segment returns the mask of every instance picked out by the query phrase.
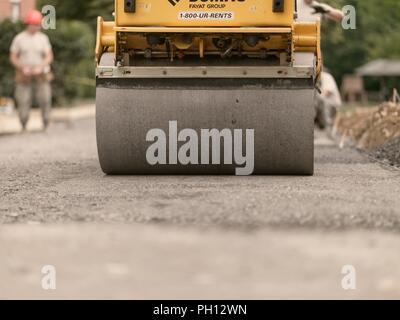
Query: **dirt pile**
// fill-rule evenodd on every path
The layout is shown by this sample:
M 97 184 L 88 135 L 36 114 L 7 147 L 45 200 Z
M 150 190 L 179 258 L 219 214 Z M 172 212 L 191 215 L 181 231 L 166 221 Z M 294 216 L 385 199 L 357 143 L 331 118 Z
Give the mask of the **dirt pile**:
M 358 108 L 354 110 L 339 114 L 336 120 L 335 126 L 335 130 L 342 138 L 342 143 L 345 141 L 350 141 L 356 145 L 358 149 L 366 150 L 379 159 L 385 159 L 393 165 L 400 165 L 400 98 L 396 90 L 394 92 L 392 101 L 384 103 L 379 106 L 371 108 Z
M 369 108 L 358 108 L 354 110 L 339 114 L 336 120 L 335 129 L 339 134 L 345 138 L 353 140 L 360 149 L 372 150 L 383 145 L 389 141 L 394 140 L 400 137 L 400 98 L 397 92 L 395 90 L 392 101 L 383 103 L 383 104 L 377 107 Z

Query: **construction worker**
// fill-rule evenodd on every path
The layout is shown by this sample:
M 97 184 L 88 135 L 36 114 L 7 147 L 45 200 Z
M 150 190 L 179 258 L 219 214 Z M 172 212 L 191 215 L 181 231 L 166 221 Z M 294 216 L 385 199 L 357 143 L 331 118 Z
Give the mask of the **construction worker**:
M 51 78 L 51 73 L 50 66 L 53 61 L 53 54 L 51 45 L 48 37 L 41 30 L 43 16 L 39 11 L 33 10 L 27 14 L 25 21 L 26 29 L 15 37 L 10 48 L 10 60 L 16 71 L 16 75 L 15 98 L 23 131 L 25 131 L 29 118 L 30 111 L 35 97 L 38 105 L 41 109 L 43 122 L 43 127 L 45 131 L 49 124 L 50 118 L 52 93 L 50 84 Z
M 344 15 L 342 11 L 334 8 L 326 4 L 321 3 L 313 0 L 297 0 L 298 21 L 309 22 L 313 22 L 321 19 L 321 17 L 325 17 L 332 20 L 339 22 L 343 19 Z
M 335 79 L 329 72 L 323 71 L 321 75 L 321 83 L 320 87 L 321 93 L 317 95 L 315 100 L 316 106 L 316 123 L 320 129 L 332 128 L 338 111 L 342 106 L 342 101 L 340 93 Z
M 336 115 L 342 104 L 342 100 L 335 80 L 332 75 L 328 73 L 325 68 L 321 75 L 320 84 L 321 93 L 316 96 L 315 102 L 316 116 L 315 120 L 320 129 L 332 128 Z M 312 22 L 319 21 L 324 18 L 339 22 L 343 19 L 344 15 L 343 12 L 328 5 L 311 0 L 297 0 L 298 12 L 298 21 L 305 22 Z

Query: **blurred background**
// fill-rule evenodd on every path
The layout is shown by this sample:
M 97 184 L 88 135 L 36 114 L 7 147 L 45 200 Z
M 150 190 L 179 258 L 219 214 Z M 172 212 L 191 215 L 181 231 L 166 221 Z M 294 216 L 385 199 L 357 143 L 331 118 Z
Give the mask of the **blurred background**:
M 0 0 L 0 97 L 11 97 L 13 92 L 13 77 L 14 71 L 9 62 L 9 50 L 13 37 L 25 28 L 22 21 L 26 13 L 34 7 L 39 9 L 48 4 L 55 6 L 57 14 L 57 25 L 55 30 L 44 31 L 49 35 L 52 44 L 55 56 L 53 67 L 55 78 L 53 85 L 55 105 L 63 105 L 70 104 L 75 100 L 93 98 L 95 94 L 94 71 L 94 54 L 96 19 L 98 15 L 111 18 L 114 0 L 89 0 L 78 2 L 74 1 L 48 0 Z
M 387 99 L 393 88 L 399 87 L 400 68 L 399 64 L 400 60 L 400 2 L 396 0 L 329 0 L 324 1 L 339 8 L 349 4 L 356 8 L 357 18 L 357 30 L 345 30 L 333 22 L 325 21 L 322 26 L 323 30 L 323 52 L 325 65 L 335 77 L 341 89 L 345 102 L 354 98 L 346 96 L 349 90 L 350 95 L 364 88 L 357 88 L 357 79 L 350 76 L 355 74 L 362 78 L 367 96 L 371 101 L 379 101 Z M 387 68 L 392 70 L 396 67 L 396 72 L 381 73 Z
M 336 22 L 324 21 L 323 26 L 323 48 L 325 65 L 334 76 L 338 83 L 345 101 L 350 102 L 380 101 L 385 100 L 392 89 L 399 86 L 400 72 L 400 2 L 396 0 L 326 0 L 325 2 L 340 8 L 346 5 L 353 5 L 357 11 L 357 30 L 344 30 Z M 53 85 L 55 105 L 64 105 L 69 104 L 75 100 L 93 98 L 95 93 L 94 72 L 94 58 L 93 54 L 95 38 L 96 17 L 100 15 L 108 19 L 112 18 L 114 0 L 91 0 L 79 1 L 47 0 L 0 0 L 0 97 L 11 97 L 13 90 L 13 69 L 8 60 L 10 44 L 14 36 L 24 28 L 21 20 L 28 11 L 34 7 L 39 8 L 49 4 L 55 6 L 57 13 L 57 29 L 47 31 L 53 46 L 55 54 L 55 62 L 53 66 L 55 77 Z M 382 74 L 383 69 L 390 71 Z

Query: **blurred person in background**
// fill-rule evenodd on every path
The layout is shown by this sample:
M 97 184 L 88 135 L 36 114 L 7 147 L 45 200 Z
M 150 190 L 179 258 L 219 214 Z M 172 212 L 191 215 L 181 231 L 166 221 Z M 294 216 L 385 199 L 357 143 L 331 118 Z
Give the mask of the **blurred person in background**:
M 339 89 L 335 80 L 333 76 L 325 70 L 321 73 L 321 88 L 320 86 L 321 93 L 316 96 L 316 122 L 319 128 L 322 129 L 332 128 L 336 117 L 337 113 L 342 106 L 342 101 Z
M 15 89 L 15 98 L 23 131 L 25 131 L 29 118 L 31 108 L 35 99 L 42 112 L 43 125 L 44 131 L 48 127 L 50 120 L 52 93 L 50 84 L 52 75 L 50 66 L 53 61 L 53 51 L 48 37 L 41 30 L 43 15 L 38 11 L 34 10 L 29 12 L 25 19 L 26 29 L 15 37 L 10 48 L 10 60 L 16 71 L 16 75 L 15 80 L 16 84 Z
M 337 113 L 342 106 L 342 99 L 336 82 L 333 76 L 325 69 L 321 75 L 320 84 L 319 84 L 321 93 L 316 96 L 315 102 L 316 116 L 315 121 L 319 128 L 324 129 L 330 128 L 333 126 Z M 310 22 L 321 21 L 321 18 L 326 18 L 338 22 L 342 21 L 344 15 L 342 11 L 325 4 L 312 0 L 297 0 L 298 17 L 298 21 L 305 22 Z

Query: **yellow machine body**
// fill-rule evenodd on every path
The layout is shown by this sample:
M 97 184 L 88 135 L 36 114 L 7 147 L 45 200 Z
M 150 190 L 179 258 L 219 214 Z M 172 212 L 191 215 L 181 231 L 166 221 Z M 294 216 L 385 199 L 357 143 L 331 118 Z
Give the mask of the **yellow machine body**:
M 136 0 L 134 12 L 126 12 L 124 0 L 116 0 L 115 17 L 117 26 L 151 26 L 174 27 L 249 27 L 276 26 L 291 26 L 293 22 L 294 1 L 287 1 L 282 11 L 273 13 L 273 0 L 239 0 L 217 1 L 163 0 Z
M 315 53 L 316 69 L 315 77 L 319 76 L 321 68 L 320 39 L 320 23 L 307 23 L 295 22 L 295 0 L 277 0 L 283 4 L 280 12 L 274 12 L 274 0 L 225 0 L 221 1 L 162 0 L 115 0 L 115 21 L 105 22 L 102 18 L 98 19 L 96 55 L 98 63 L 103 52 L 115 52 L 117 61 L 124 65 L 129 65 L 126 58 L 129 53 L 143 54 L 147 49 L 148 57 L 155 58 L 159 57 L 165 58 L 167 54 L 171 58 L 196 55 L 201 59 L 209 55 L 217 56 L 220 52 L 224 58 L 229 57 L 236 51 L 242 55 L 254 58 L 269 56 L 276 56 L 279 65 L 286 66 L 296 63 L 294 53 L 299 52 Z M 229 47 L 217 48 L 214 41 L 218 38 L 231 38 L 236 42 Z M 149 35 L 158 35 L 167 40 L 168 45 L 148 42 Z M 126 3 L 134 5 L 134 12 L 127 12 Z M 255 42 L 244 41 L 253 35 L 258 38 Z M 224 55 L 223 50 L 231 50 Z M 231 18 L 224 18 L 227 14 Z
M 236 174 L 231 158 L 224 163 L 205 158 L 199 166 L 199 159 L 192 159 L 190 163 L 177 163 L 173 158 L 169 165 L 148 163 L 146 156 L 149 145 L 145 138 L 150 129 L 158 128 L 169 133 L 168 123 L 175 120 L 181 128 L 189 128 L 199 134 L 206 128 L 237 130 L 253 129 L 255 133 L 254 150 L 254 174 L 312 174 L 314 166 L 314 108 L 315 86 L 321 71 L 320 26 L 318 22 L 305 23 L 297 21 L 295 0 L 115 0 L 114 22 L 98 18 L 96 57 L 98 65 L 96 72 L 96 126 L 100 164 L 106 174 Z

